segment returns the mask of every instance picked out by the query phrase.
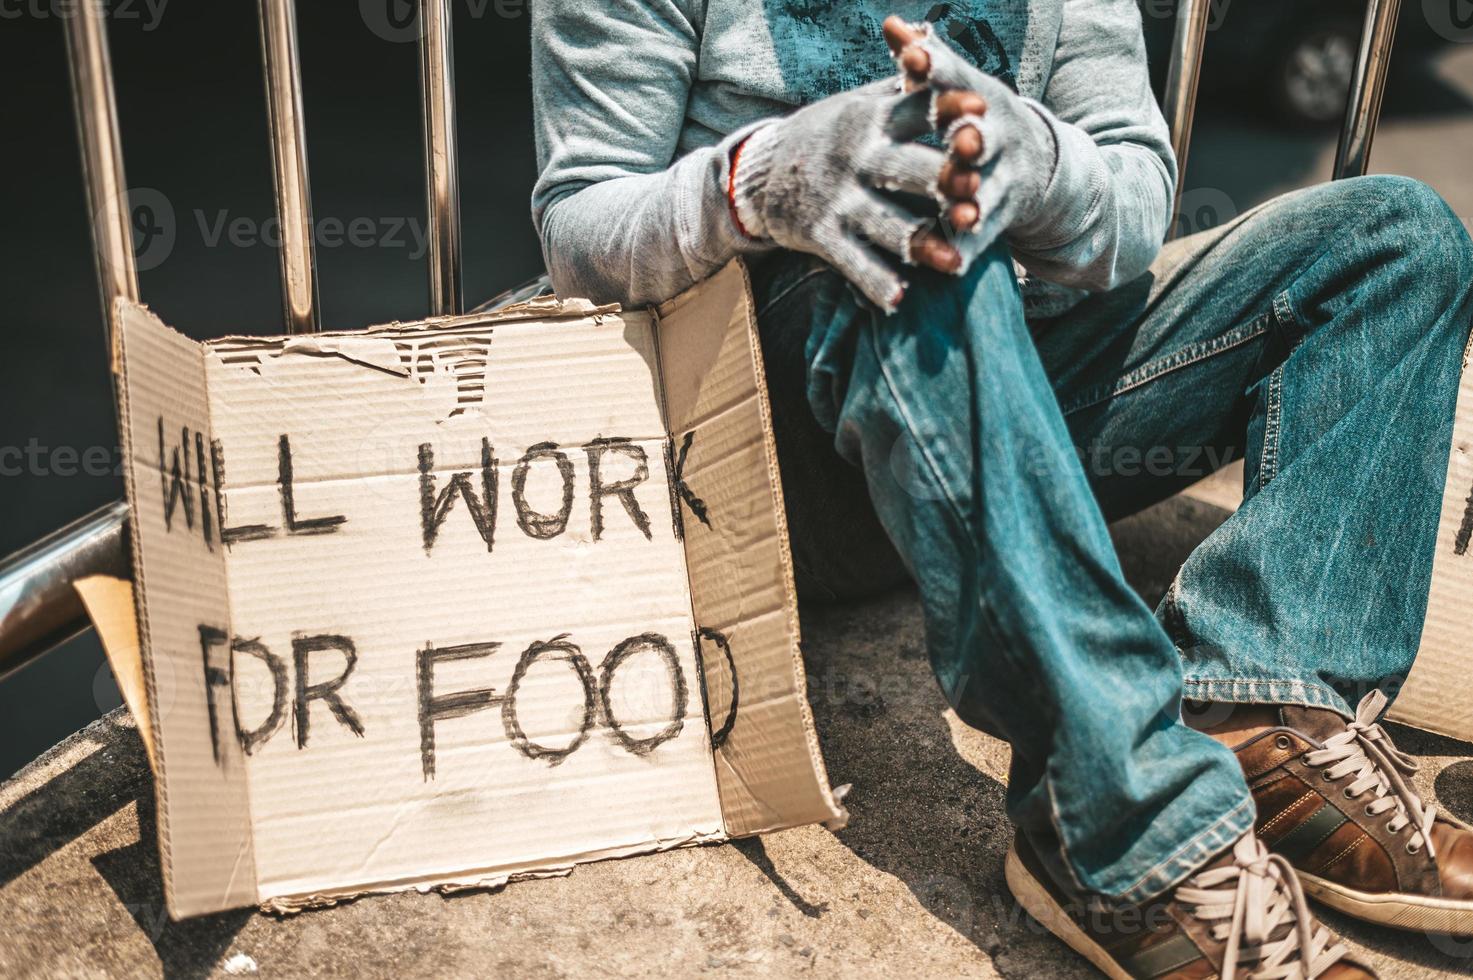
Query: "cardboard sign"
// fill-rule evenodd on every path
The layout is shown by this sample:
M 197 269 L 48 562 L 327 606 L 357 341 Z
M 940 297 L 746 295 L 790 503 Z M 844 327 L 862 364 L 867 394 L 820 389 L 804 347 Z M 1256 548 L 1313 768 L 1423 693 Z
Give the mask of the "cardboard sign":
M 161 861 L 170 911 L 176 918 L 252 904 L 289 908 L 369 891 L 506 881 L 587 861 L 845 818 L 828 785 L 806 699 L 780 487 L 745 268 L 738 263 L 655 312 L 543 299 L 508 310 L 341 333 L 195 343 L 123 300 L 115 356 L 134 558 L 134 592 L 156 774 Z
M 1463 740 L 1473 742 L 1473 685 L 1469 678 L 1470 662 L 1469 610 L 1473 592 L 1473 374 L 1467 370 L 1472 344 L 1464 355 L 1464 368 L 1455 411 L 1455 420 L 1426 613 L 1418 656 L 1389 713 L 1390 719 Z

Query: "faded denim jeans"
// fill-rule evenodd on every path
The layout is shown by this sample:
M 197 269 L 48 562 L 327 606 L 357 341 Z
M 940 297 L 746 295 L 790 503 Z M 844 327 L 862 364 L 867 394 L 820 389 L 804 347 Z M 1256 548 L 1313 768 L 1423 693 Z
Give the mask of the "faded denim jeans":
M 1459 379 L 1473 319 L 1473 249 L 1461 224 L 1431 189 L 1405 178 L 1368 177 L 1315 187 L 1273 200 L 1224 226 L 1168 244 L 1148 274 L 1049 321 L 1028 321 L 1007 250 L 995 246 L 961 279 L 908 269 L 913 284 L 898 313 L 885 318 L 817 260 L 784 252 L 760 262 L 753 274 L 795 555 L 804 596 L 864 594 L 909 575 L 920 589 L 930 660 L 943 691 L 964 720 L 1012 743 L 1008 811 L 1062 883 L 1084 896 L 1136 902 L 1164 891 L 1253 827 L 1254 808 L 1232 752 L 1182 723 L 1182 699 L 1319 705 L 1343 712 L 1371 687 L 1394 691 L 1413 661 L 1423 623 Z M 1192 554 L 1154 615 L 1124 580 L 1105 522 L 1155 503 L 1237 456 L 1246 459 L 1245 505 Z

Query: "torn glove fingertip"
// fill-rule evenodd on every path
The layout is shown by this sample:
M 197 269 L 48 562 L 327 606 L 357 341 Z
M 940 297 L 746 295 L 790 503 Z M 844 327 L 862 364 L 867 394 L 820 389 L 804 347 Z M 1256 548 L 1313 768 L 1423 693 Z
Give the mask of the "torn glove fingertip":
M 921 265 L 915 254 L 915 245 L 921 229 L 919 226 L 914 233 L 907 239 L 902 247 L 900 256 L 901 260 L 904 265 L 913 267 Z
M 985 134 L 987 126 L 986 116 L 967 113 L 959 116 L 947 127 L 943 137 L 949 149 L 954 145 L 955 141 L 963 129 L 970 127 L 976 129 L 978 136 L 984 140 L 984 154 L 986 149 L 985 144 Z
M 909 288 L 909 283 L 903 279 L 896 279 L 887 295 L 877 295 L 866 292 L 866 297 L 882 312 L 887 316 L 892 315 L 897 312 Z

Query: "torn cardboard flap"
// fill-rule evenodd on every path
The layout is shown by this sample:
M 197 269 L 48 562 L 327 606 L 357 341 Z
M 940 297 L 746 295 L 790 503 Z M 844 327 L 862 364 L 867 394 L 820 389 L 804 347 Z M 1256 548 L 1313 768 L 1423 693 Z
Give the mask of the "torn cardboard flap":
M 136 724 L 151 771 L 156 774 L 158 769 L 151 728 L 144 667 L 140 651 L 132 582 L 103 574 L 82 577 L 73 583 L 106 651 L 110 666 L 121 696 Z
M 828 786 L 806 701 L 780 491 L 745 268 L 736 263 L 655 315 L 541 299 L 514 310 L 308 337 L 230 338 L 199 345 L 167 328 L 141 306 L 121 300 L 116 363 L 134 558 L 136 633 L 157 784 L 161 861 L 170 911 L 176 918 L 250 904 L 290 908 L 362 893 L 548 874 L 580 862 L 844 818 Z M 128 631 L 112 622 L 102 634 L 116 663 L 127 662 Z M 118 597 L 91 590 L 97 616 Z

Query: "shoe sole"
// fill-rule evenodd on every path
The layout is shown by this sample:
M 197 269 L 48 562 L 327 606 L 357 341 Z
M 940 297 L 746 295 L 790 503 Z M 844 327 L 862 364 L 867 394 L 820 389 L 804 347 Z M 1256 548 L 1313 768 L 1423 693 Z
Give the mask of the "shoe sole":
M 1112 980 L 1134 980 L 1105 949 L 1093 940 L 1074 922 L 1043 885 L 1023 864 L 1014 847 L 1010 845 L 1005 862 L 1005 878 L 1010 891 L 1021 908 L 1031 917 Z
M 1473 902 L 1396 893 L 1365 893 L 1301 871 L 1298 876 L 1307 895 L 1338 911 L 1365 921 L 1406 930 L 1442 933 L 1462 937 L 1473 937 Z

